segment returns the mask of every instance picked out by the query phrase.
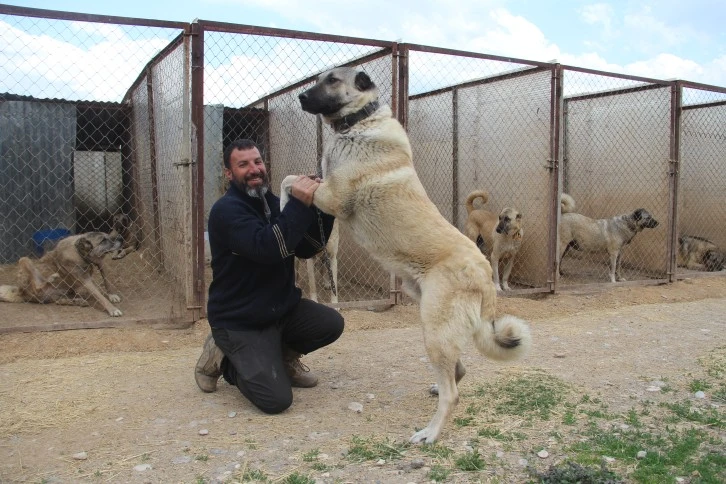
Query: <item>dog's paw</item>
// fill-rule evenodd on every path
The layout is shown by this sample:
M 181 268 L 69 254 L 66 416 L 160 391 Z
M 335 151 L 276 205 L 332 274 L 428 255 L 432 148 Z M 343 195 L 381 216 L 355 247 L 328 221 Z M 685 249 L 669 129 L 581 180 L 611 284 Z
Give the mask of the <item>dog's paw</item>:
M 290 198 L 291 185 L 297 180 L 298 176 L 294 175 L 289 175 L 281 182 L 280 197 L 280 209 L 283 210 L 285 206 L 288 202 Z
M 434 385 L 433 383 L 429 389 L 429 392 L 431 395 L 438 396 L 439 394 L 438 384 L 434 383 Z
M 116 308 L 114 308 L 108 311 L 110 316 L 115 317 L 119 317 L 123 315 L 122 311 Z
M 121 298 L 119 295 L 115 294 L 109 294 L 108 298 L 110 302 L 114 303 L 118 303 L 121 302 Z
M 627 279 L 621 276 L 620 276 L 615 279 L 619 282 L 623 282 L 627 281 Z
M 422 443 L 431 444 L 435 442 L 438 436 L 437 434 L 433 434 L 435 433 L 427 427 L 417 432 L 410 438 L 409 442 L 415 444 Z
M 509 285 L 506 283 L 505 282 L 502 286 L 502 290 L 507 291 L 511 290 Z

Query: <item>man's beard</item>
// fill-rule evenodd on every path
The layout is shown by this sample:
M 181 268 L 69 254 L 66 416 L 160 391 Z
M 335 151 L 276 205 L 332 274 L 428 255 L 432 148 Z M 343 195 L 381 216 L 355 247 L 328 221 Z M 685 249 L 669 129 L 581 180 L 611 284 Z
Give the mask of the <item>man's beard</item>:
M 262 176 L 262 184 L 257 186 L 253 187 L 247 184 L 247 179 L 241 180 L 234 180 L 234 184 L 236 185 L 238 189 L 245 192 L 248 196 L 252 197 L 261 198 L 269 191 L 269 179 L 266 173 L 265 175 Z

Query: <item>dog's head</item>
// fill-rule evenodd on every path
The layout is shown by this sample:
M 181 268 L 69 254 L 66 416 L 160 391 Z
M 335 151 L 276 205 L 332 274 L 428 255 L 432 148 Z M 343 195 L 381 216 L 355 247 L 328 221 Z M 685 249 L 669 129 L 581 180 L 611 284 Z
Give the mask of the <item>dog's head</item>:
M 726 266 L 726 252 L 718 250 L 707 250 L 704 254 L 702 262 L 708 272 L 709 271 L 714 272 L 723 270 Z
M 116 213 L 113 217 L 112 228 L 119 233 L 122 234 L 130 227 L 131 223 L 131 219 L 127 214 L 121 213 Z
M 640 208 L 633 212 L 632 217 L 636 224 L 639 230 L 646 228 L 653 228 L 658 227 L 659 223 L 646 209 Z
M 123 244 L 123 239 L 120 235 L 115 237 L 102 232 L 89 232 L 78 238 L 75 243 L 75 247 L 81 257 L 85 260 L 92 262 L 98 261 L 103 258 L 106 254 L 120 249 Z
M 358 111 L 371 102 L 378 99 L 378 91 L 376 86 L 367 74 L 359 68 L 347 67 L 340 67 L 327 71 L 319 76 L 315 85 L 300 94 L 299 99 L 303 110 L 312 114 L 320 114 L 331 120 L 338 119 Z
M 498 217 L 499 221 L 495 229 L 496 232 L 500 234 L 504 234 L 516 237 L 519 233 L 522 226 L 522 216 L 520 212 L 514 208 L 506 207 L 500 213 Z

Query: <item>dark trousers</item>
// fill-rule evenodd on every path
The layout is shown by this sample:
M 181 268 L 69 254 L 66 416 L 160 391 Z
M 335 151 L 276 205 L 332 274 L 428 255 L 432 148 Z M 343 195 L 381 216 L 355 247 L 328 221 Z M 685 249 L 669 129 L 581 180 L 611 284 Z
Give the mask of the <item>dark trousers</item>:
M 332 343 L 342 334 L 344 327 L 344 319 L 336 309 L 302 298 L 300 302 L 292 311 L 275 323 L 263 328 L 236 330 L 212 328 L 212 332 L 216 345 L 221 349 L 225 356 L 222 363 L 223 376 L 227 382 L 238 387 L 241 393 L 263 412 L 271 414 L 282 412 L 292 404 L 292 393 L 291 384 L 285 369 L 283 359 L 283 345 L 301 354 L 306 354 Z

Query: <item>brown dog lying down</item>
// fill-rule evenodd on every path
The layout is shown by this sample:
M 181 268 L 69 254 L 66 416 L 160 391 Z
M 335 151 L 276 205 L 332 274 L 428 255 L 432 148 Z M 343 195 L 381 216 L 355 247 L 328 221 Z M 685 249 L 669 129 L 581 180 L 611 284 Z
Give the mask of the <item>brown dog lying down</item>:
M 122 238 L 114 238 L 102 232 L 90 232 L 83 234 L 71 236 L 61 240 L 56 247 L 36 261 L 24 256 L 18 261 L 17 286 L 7 285 L 0 285 L 0 301 L 9 302 L 32 302 L 45 304 L 50 303 L 66 305 L 88 306 L 88 300 L 91 296 L 113 317 L 121 316 L 122 312 L 113 305 L 121 300 L 111 287 L 107 279 L 103 263 L 103 259 L 106 254 L 117 250 L 123 245 Z M 103 281 L 105 293 L 97 286 L 93 279 L 93 269 L 98 268 Z
M 679 239 L 678 255 L 677 262 L 678 266 L 684 267 L 695 270 L 702 270 L 714 272 L 723 270 L 726 266 L 726 251 L 722 250 L 714 243 L 702 237 L 689 235 L 682 235 Z

